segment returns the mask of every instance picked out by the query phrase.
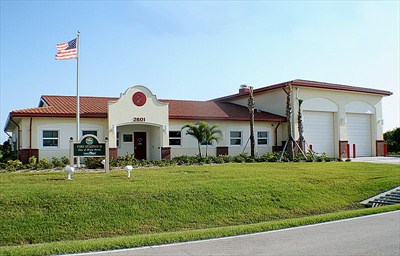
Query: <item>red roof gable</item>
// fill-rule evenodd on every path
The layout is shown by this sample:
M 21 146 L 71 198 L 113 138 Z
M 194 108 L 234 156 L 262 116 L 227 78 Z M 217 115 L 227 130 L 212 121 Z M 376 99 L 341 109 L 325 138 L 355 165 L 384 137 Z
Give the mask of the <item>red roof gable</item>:
M 229 103 L 210 101 L 195 101 L 173 100 L 159 100 L 162 102 L 169 103 L 169 119 L 192 120 L 234 120 L 238 121 L 245 120 L 249 120 L 249 112 L 247 107 L 240 106 L 235 104 Z M 45 103 L 42 107 L 25 109 L 13 111 L 10 114 L 11 117 L 28 117 L 32 116 L 43 117 L 75 117 L 76 113 L 76 96 L 42 96 L 41 100 Z M 107 118 L 108 101 L 117 101 L 119 98 L 107 97 L 88 97 L 84 96 L 80 98 L 80 107 L 81 117 L 85 118 Z M 255 121 L 286 121 L 285 117 L 280 116 L 261 111 L 255 114 Z

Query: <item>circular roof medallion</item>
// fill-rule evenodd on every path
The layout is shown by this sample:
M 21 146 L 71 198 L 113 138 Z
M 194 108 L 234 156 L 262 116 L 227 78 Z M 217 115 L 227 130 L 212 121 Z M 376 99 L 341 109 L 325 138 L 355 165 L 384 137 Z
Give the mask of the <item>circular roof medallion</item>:
M 134 93 L 132 97 L 133 102 L 136 106 L 140 106 L 139 107 L 144 105 L 145 104 L 147 99 L 144 93 L 140 92 L 135 92 L 137 93 Z

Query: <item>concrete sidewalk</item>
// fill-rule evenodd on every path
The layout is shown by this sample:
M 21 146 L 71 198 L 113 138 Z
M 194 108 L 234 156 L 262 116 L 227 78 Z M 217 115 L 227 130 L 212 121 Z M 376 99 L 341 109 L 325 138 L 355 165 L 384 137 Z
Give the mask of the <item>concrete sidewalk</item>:
M 351 158 L 351 161 L 354 162 L 366 162 L 372 163 L 391 164 L 400 164 L 400 157 L 359 157 L 357 158 Z

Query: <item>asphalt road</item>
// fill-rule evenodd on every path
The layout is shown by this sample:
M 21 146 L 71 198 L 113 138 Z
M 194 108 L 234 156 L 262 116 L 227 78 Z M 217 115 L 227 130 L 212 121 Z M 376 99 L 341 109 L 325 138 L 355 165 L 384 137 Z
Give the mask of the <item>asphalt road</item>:
M 244 255 L 248 256 L 267 255 L 332 255 L 336 256 L 345 255 L 371 255 L 376 256 L 385 255 L 392 255 L 396 256 L 400 255 L 400 211 L 393 212 L 331 222 L 294 228 L 219 239 L 215 239 L 183 243 L 168 245 L 145 247 L 107 252 L 90 253 L 80 254 L 81 255 L 128 256 L 135 255 L 144 255 L 163 256 L 172 255 L 176 256 L 211 255 Z

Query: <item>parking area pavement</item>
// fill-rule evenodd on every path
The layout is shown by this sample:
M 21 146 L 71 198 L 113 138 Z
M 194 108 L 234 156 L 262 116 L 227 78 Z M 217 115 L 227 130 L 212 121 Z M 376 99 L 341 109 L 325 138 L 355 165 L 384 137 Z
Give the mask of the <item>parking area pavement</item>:
M 400 166 L 400 157 L 359 157 L 355 158 L 351 158 L 351 161 L 354 162 L 366 162 L 372 163 L 391 164 L 399 164 Z

